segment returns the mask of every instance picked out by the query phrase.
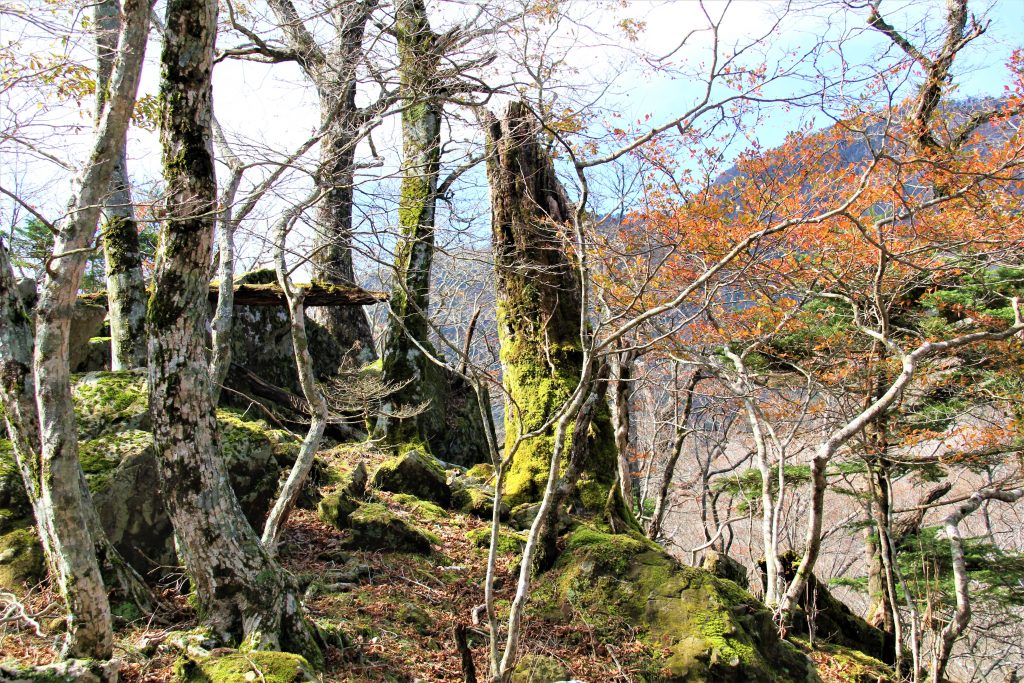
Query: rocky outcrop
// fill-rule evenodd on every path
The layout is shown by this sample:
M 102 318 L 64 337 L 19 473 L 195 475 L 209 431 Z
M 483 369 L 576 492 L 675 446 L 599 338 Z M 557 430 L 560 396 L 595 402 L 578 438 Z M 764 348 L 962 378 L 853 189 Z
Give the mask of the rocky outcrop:
M 252 651 L 218 650 L 204 656 L 191 654 L 181 657 L 176 663 L 174 669 L 175 683 L 246 683 L 250 681 L 261 681 L 265 683 L 297 683 L 320 680 L 314 669 L 304 657 L 295 654 L 271 651 Z
M 452 500 L 452 491 L 448 484 L 445 471 L 434 458 L 415 448 L 410 448 L 403 453 L 382 463 L 373 474 L 371 484 L 374 488 L 384 491 L 409 494 L 421 499 L 433 502 L 443 507 L 450 507 Z
M 638 535 L 608 534 L 581 525 L 567 537 L 565 550 L 552 571 L 545 575 L 544 582 L 553 588 L 555 606 L 540 607 L 548 613 L 586 613 L 592 619 L 600 615 L 645 630 L 648 638 L 659 645 L 651 665 L 665 683 L 820 683 L 811 661 L 790 644 L 779 638 L 771 611 L 731 581 L 718 578 L 701 569 L 682 566 L 657 546 Z
M 176 565 L 171 524 L 159 494 L 160 487 L 151 432 L 145 375 L 139 371 L 90 373 L 75 378 L 73 389 L 79 435 L 80 458 L 99 516 L 110 540 L 129 563 L 145 576 L 157 568 Z M 294 460 L 299 440 L 288 432 L 272 429 L 265 423 L 233 410 L 219 410 L 218 415 L 222 452 L 232 483 L 243 509 L 251 523 L 260 526 L 276 494 L 280 473 Z M 23 490 L 16 472 L 11 476 L 7 442 L 0 441 L 0 486 L 4 491 L 1 514 L 24 516 Z

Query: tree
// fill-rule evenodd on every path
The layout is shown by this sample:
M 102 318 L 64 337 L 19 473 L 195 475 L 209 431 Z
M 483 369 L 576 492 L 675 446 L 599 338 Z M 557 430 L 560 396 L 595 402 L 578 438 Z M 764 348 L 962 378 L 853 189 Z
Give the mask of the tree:
M 203 331 L 208 318 L 209 260 L 217 199 L 210 124 L 211 84 L 217 11 L 216 4 L 205 0 L 174 0 L 168 4 L 162 57 L 161 132 L 166 187 L 165 214 L 148 310 L 150 407 L 164 499 L 177 535 L 183 560 L 199 600 L 204 622 L 222 642 L 299 652 L 315 662 L 322 661 L 315 627 L 308 621 L 284 571 L 276 564 L 242 513 L 219 454 L 219 442 Z

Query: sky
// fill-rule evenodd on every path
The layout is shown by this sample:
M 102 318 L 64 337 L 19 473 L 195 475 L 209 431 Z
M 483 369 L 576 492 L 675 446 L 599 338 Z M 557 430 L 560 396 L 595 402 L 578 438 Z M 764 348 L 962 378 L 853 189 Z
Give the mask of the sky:
M 865 65 L 848 73 L 854 77 L 896 56 L 884 37 L 866 27 L 866 9 L 844 7 L 841 0 L 795 0 L 791 3 L 742 0 L 732 2 L 587 0 L 570 4 L 567 19 L 535 25 L 516 35 L 498 35 L 488 38 L 504 52 L 512 46 L 529 55 L 525 60 L 533 68 L 542 59 L 559 62 L 557 106 L 592 114 L 591 132 L 609 124 L 640 128 L 673 119 L 700 98 L 703 86 L 697 75 L 708 61 L 711 35 L 705 28 L 709 19 L 719 23 L 720 54 L 748 45 L 753 37 L 768 36 L 749 56 L 783 75 L 765 90 L 765 96 L 782 98 L 821 88 L 820 73 L 834 72 L 840 64 Z M 263 65 L 227 60 L 218 64 L 214 76 L 214 111 L 241 155 L 261 158 L 289 152 L 316 130 L 319 116 L 316 94 L 294 64 Z M 1009 53 L 1024 42 L 1024 0 L 975 0 L 970 6 L 983 22 L 990 21 L 986 34 L 967 49 L 957 63 L 955 83 L 957 97 L 999 95 Z M 47 161 L 42 162 L 9 141 L 0 144 L 0 184 L 32 189 L 32 199 L 46 215 L 59 216 L 70 192 L 70 173 Z M 724 163 L 753 141 L 766 148 L 780 144 L 787 134 L 808 121 L 817 128 L 831 121 L 816 108 L 765 107 L 762 119 L 725 151 Z M 37 143 L 74 166 L 89 136 L 89 99 L 80 105 L 55 110 L 46 120 L 60 134 L 40 135 Z M 946 10 L 943 0 L 882 0 L 881 9 L 889 22 L 928 44 L 936 40 Z M 130 165 L 140 190 L 159 182 L 159 147 L 154 132 L 134 131 L 129 144 Z M 396 117 L 388 118 L 373 134 L 375 146 L 384 158 L 383 166 L 365 171 L 364 178 L 394 175 L 398 168 L 400 140 Z M 476 12 L 476 0 L 427 2 L 437 30 Z M 480 222 L 486 208 L 481 173 L 470 173 L 463 184 L 467 216 Z M 499 58 L 489 69 L 488 78 L 500 82 L 529 80 L 528 70 L 511 58 Z M 30 105 L 33 92 L 0 92 L 0 125 L 9 130 L 12 110 Z M 143 76 L 142 95 L 157 94 L 159 43 L 154 31 Z M 469 113 L 462 111 L 449 131 L 453 138 L 479 140 L 479 128 Z M 0 46 L 24 34 L 17 21 L 0 12 Z M 249 229 L 260 234 L 282 204 L 271 201 Z M 832 45 L 813 62 L 806 58 L 807 51 L 824 38 Z M 299 192 L 309 179 L 297 174 L 285 184 L 284 193 Z M 0 224 L 6 232 L 10 224 L 10 203 L 0 198 Z M 387 222 L 388 212 L 366 199 L 367 215 Z M 448 169 L 456 165 L 467 146 L 452 145 Z M 78 39 L 77 55 L 88 64 L 89 40 Z M 396 182 L 387 178 L 366 187 L 388 191 Z M 250 18 L 257 19 L 265 10 L 255 1 L 248 4 Z M 47 0 L 28 0 L 29 12 L 47 7 Z M 627 40 L 622 24 L 636 28 L 635 41 Z M 219 47 L 230 47 L 237 39 L 222 34 Z M 780 16 L 785 14 L 776 33 L 769 32 Z M 905 96 L 916 81 L 912 79 L 899 94 Z M 43 44 L 38 36 L 22 48 Z M 364 159 L 370 155 L 365 143 L 360 149 Z M 499 97 L 488 103 L 493 108 L 500 105 Z M 511 11 L 511 0 L 498 6 Z

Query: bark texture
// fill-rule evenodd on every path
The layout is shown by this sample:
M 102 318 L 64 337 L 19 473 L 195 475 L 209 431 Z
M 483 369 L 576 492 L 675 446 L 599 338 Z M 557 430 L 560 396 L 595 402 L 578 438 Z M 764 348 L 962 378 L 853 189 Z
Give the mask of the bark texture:
M 400 59 L 399 65 L 403 100 L 402 126 L 403 134 L 403 174 L 398 215 L 401 238 L 395 255 L 395 283 L 390 300 L 389 331 L 382 354 L 384 380 L 400 387 L 388 400 L 397 409 L 431 402 L 423 413 L 403 420 L 384 412 L 378 420 L 377 431 L 391 442 L 425 440 L 425 418 L 444 403 L 434 389 L 442 383 L 435 381 L 440 370 L 426 357 L 420 347 L 430 349 L 428 320 L 431 268 L 434 246 L 435 207 L 439 173 L 442 105 L 437 98 L 438 36 L 431 30 L 422 0 L 403 0 L 398 5 L 395 29 Z
M 101 234 L 104 253 L 111 335 L 111 369 L 118 370 L 142 367 L 146 362 L 145 316 L 146 308 L 146 296 L 138 231 L 128 176 L 126 148 L 122 148 L 113 169 L 108 192 L 104 198 Z M 118 0 L 102 0 L 94 6 L 98 66 L 96 84 L 98 121 L 108 105 L 108 95 L 120 28 L 120 8 Z
M 487 169 L 492 205 L 492 233 L 496 275 L 497 316 L 503 379 L 507 397 L 505 416 L 506 450 L 522 434 L 543 428 L 558 407 L 571 396 L 580 379 L 582 369 L 580 275 L 567 249 L 566 233 L 573 213 L 548 155 L 538 140 L 539 130 L 534 115 L 524 102 L 511 102 L 500 119 L 492 117 L 487 126 Z M 587 508 L 601 509 L 617 468 L 614 436 L 607 409 L 602 406 L 587 435 L 590 452 L 579 487 Z M 510 506 L 538 500 L 544 489 L 553 448 L 553 431 L 550 427 L 521 446 L 506 477 L 506 496 Z
M 223 642 L 298 652 L 316 662 L 322 660 L 314 627 L 307 620 L 285 573 L 270 557 L 246 519 L 231 487 L 221 458 L 204 336 L 208 313 L 208 270 L 216 203 L 216 193 L 211 134 L 211 76 L 217 8 L 213 0 L 171 0 L 167 8 L 165 41 L 162 54 L 161 131 L 166 198 L 166 211 L 148 311 L 150 406 L 159 471 L 167 507 L 178 539 L 181 554 L 199 601 L 202 619 Z

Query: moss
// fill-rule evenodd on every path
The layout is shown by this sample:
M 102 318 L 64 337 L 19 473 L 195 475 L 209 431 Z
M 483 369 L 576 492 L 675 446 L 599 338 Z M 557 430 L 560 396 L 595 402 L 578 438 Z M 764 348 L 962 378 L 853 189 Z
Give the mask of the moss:
M 80 439 L 91 439 L 129 429 L 149 429 L 148 392 L 144 373 L 136 371 L 118 371 L 114 372 L 96 372 L 74 376 L 73 395 Z
M 441 507 L 431 502 L 422 500 L 410 494 L 395 494 L 394 500 L 414 513 L 417 518 L 433 521 L 440 521 L 449 518 L 449 514 Z
M 44 559 L 41 546 L 35 531 L 29 520 L 21 520 L 13 531 L 0 535 L 0 586 L 13 589 L 34 585 L 44 577 Z
M 361 503 L 349 517 L 349 523 L 352 533 L 351 542 L 355 547 L 365 550 L 380 550 L 428 553 L 430 549 L 432 539 L 421 530 L 391 513 L 384 505 L 377 503 Z
M 114 434 L 106 434 L 94 439 L 79 442 L 79 457 L 91 491 L 96 492 L 106 488 L 113 473 L 125 458 L 135 456 L 153 447 L 153 438 L 151 433 L 135 429 L 130 429 Z
M 819 673 L 824 680 L 846 683 L 896 683 L 901 680 L 890 666 L 857 650 L 818 641 L 812 646 L 807 640 L 792 638 L 793 643 L 813 660 Z
M 348 528 L 350 515 L 357 509 L 359 504 L 350 497 L 342 493 L 326 494 L 317 505 L 317 512 L 320 519 L 326 523 L 340 529 Z
M 301 656 L 284 652 L 262 651 L 236 652 L 200 657 L 187 656 L 181 658 L 175 663 L 174 674 L 176 683 L 250 683 L 254 681 L 264 681 L 268 683 L 294 683 L 317 680 L 310 664 Z
M 516 666 L 511 678 L 511 683 L 552 683 L 569 679 L 571 676 L 569 670 L 558 660 L 550 656 L 534 654 L 527 654 L 522 657 Z
M 499 530 L 497 542 L 497 552 L 505 554 L 520 554 L 524 550 L 527 538 L 525 534 L 503 530 Z M 467 532 L 466 536 L 468 540 L 478 547 L 485 548 L 490 548 L 491 528 L 487 527 L 484 527 Z
M 488 482 L 495 477 L 494 466 L 489 463 L 479 463 L 468 469 L 466 473 L 467 477 L 479 480 L 484 482 Z
M 705 681 L 770 683 L 815 680 L 815 675 L 807 659 L 778 637 L 770 611 L 732 582 L 717 578 L 700 569 L 681 566 L 656 546 L 639 536 L 607 534 L 582 525 L 567 538 L 566 548 L 551 578 L 556 598 L 570 605 L 572 610 L 587 613 L 595 628 L 642 627 L 645 637 L 660 655 L 657 663 L 668 681 Z
M 444 470 L 435 459 L 414 446 L 410 444 L 397 456 L 386 461 L 379 466 L 372 476 L 372 485 L 376 488 L 395 493 L 404 493 L 448 507 L 451 503 L 451 490 L 447 483 Z

